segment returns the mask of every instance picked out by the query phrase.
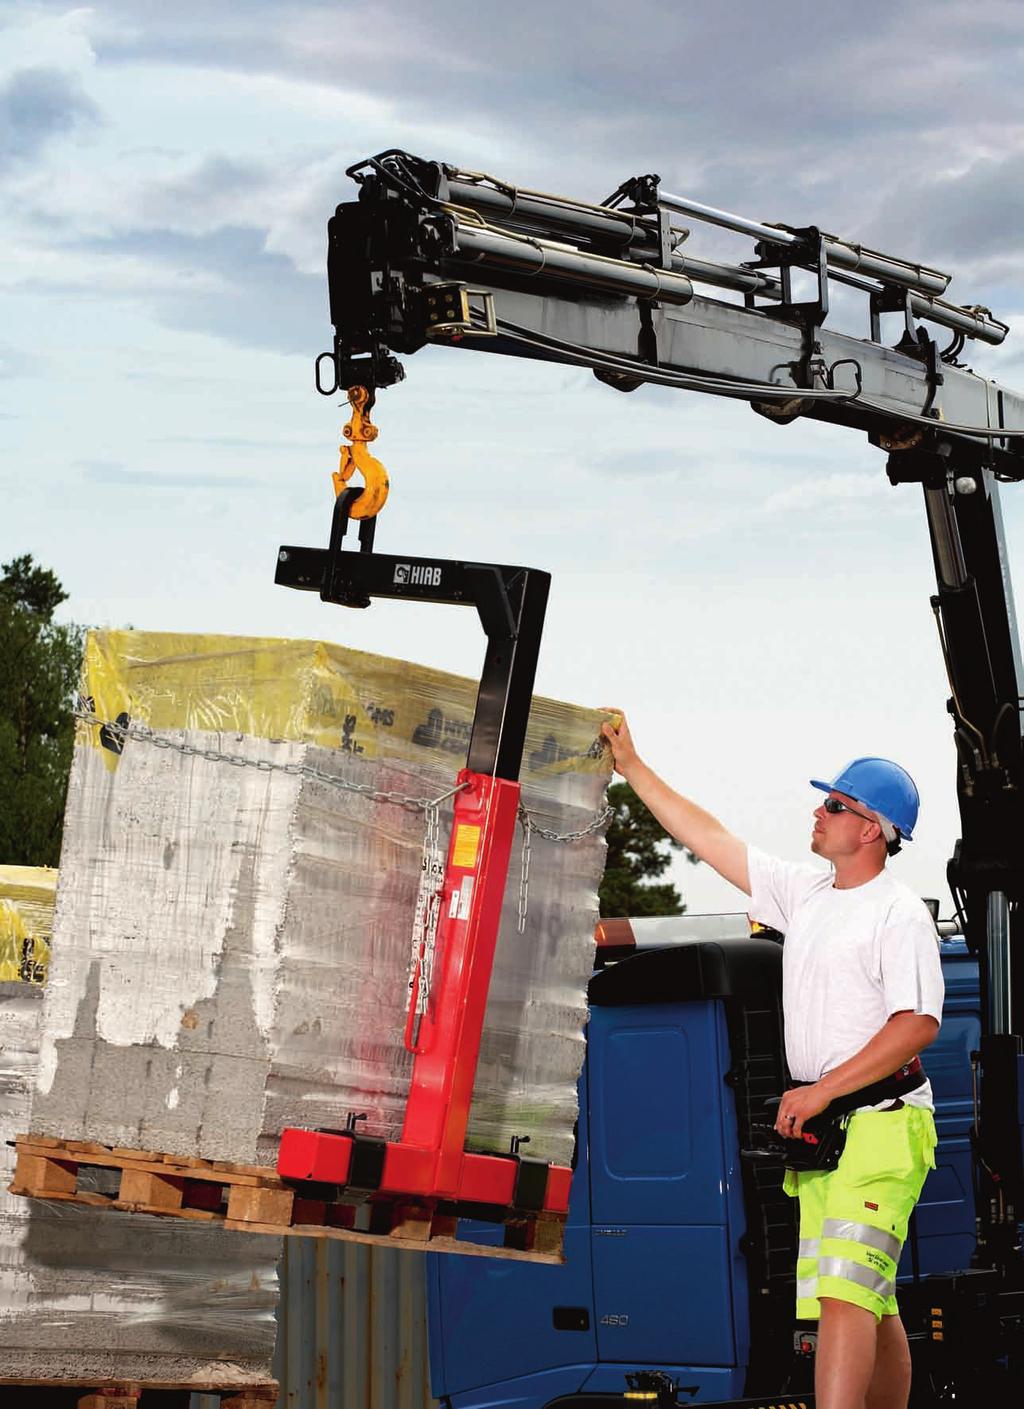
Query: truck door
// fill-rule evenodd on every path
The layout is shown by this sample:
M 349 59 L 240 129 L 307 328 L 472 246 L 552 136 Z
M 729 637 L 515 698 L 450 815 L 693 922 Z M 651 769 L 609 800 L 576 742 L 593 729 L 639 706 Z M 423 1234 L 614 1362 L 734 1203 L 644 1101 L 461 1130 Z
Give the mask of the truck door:
M 590 1145 L 594 1295 L 599 1360 L 654 1364 L 733 1365 L 735 1356 L 725 1188 L 726 1171 L 721 1108 L 724 1091 L 713 1002 L 703 1001 L 592 1008 L 588 1036 L 590 1087 Z

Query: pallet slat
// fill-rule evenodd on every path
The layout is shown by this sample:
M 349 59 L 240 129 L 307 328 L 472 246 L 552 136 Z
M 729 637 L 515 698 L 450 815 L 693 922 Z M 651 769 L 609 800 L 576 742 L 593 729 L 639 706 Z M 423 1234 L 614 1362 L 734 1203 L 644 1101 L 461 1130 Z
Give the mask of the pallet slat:
M 392 1234 L 384 1235 L 324 1225 L 294 1225 L 286 1227 L 267 1224 L 242 1223 L 226 1220 L 224 1226 L 230 1229 L 279 1236 L 312 1237 L 414 1250 L 544 1263 L 559 1265 L 565 1261 L 561 1253 L 561 1223 L 558 1232 L 558 1252 L 500 1247 L 479 1244 L 443 1234 L 430 1237 L 429 1241 Z
M 64 1153 L 65 1161 L 87 1166 L 119 1169 L 132 1168 L 164 1176 L 179 1173 L 184 1177 L 220 1183 L 246 1184 L 254 1187 L 262 1185 L 281 1186 L 275 1171 L 264 1167 L 243 1165 L 234 1166 L 170 1155 L 164 1156 L 150 1152 L 130 1151 L 72 1141 L 65 1142 L 51 1141 L 44 1145 L 38 1137 L 19 1137 L 15 1140 L 19 1157 L 23 1154 L 53 1161 L 58 1151 Z

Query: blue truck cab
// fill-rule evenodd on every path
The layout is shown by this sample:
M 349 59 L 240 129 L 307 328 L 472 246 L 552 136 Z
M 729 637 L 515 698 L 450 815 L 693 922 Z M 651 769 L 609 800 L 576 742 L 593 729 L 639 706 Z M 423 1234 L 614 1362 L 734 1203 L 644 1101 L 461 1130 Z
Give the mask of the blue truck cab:
M 654 941 L 596 970 L 590 984 L 586 1059 L 579 1083 L 578 1140 L 562 1267 L 477 1257 L 430 1255 L 427 1273 L 432 1391 L 446 1409 L 577 1409 L 622 1399 L 629 1374 L 657 1371 L 672 1377 L 682 1400 L 709 1403 L 798 1391 L 811 1374 L 804 1351 L 813 1343 L 813 1325 L 794 1322 L 795 1202 L 783 1194 L 781 1166 L 741 1155 L 756 1142 L 751 1124 L 764 1118 L 763 1102 L 784 1090 L 781 996 L 781 945 L 766 938 L 749 938 L 744 917 L 682 917 L 658 922 Z M 969 1133 L 972 1117 L 970 1054 L 980 1040 L 978 967 L 960 939 L 941 941 L 947 998 L 940 1036 L 926 1054 L 939 1134 L 937 1166 L 927 1180 L 900 1268 L 901 1282 L 967 1266 L 975 1243 Z M 459 1236 L 501 1246 L 501 1227 L 463 1222 Z

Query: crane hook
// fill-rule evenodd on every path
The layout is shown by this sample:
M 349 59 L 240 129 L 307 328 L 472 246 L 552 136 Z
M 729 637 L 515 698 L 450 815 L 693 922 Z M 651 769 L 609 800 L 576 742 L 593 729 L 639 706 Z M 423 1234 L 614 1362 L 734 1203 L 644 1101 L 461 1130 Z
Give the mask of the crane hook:
M 350 518 L 363 519 L 375 517 L 383 507 L 388 497 L 389 487 L 388 473 L 382 463 L 368 451 L 367 445 L 378 437 L 378 428 L 371 423 L 369 407 L 369 392 L 366 387 L 357 385 L 349 388 L 348 397 L 351 408 L 350 418 L 343 428 L 343 435 L 353 443 L 340 445 L 339 469 L 331 475 L 337 496 L 347 488 L 353 472 L 359 470 L 364 480 L 363 493 L 350 505 L 349 514 Z

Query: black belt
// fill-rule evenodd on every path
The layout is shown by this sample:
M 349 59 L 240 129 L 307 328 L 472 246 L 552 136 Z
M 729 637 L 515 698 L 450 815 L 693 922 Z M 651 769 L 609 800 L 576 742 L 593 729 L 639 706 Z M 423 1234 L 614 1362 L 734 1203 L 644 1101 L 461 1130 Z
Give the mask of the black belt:
M 888 1100 L 894 1100 L 924 1085 L 927 1079 L 921 1060 L 917 1056 L 891 1075 L 858 1090 L 835 1098 L 828 1105 L 825 1112 L 830 1116 L 843 1115 L 864 1106 L 872 1106 Z M 817 1084 L 813 1082 L 802 1082 L 792 1081 L 789 1089 Z
M 770 1160 L 796 1170 L 831 1170 L 836 1168 L 843 1152 L 847 1134 L 843 1116 L 861 1107 L 878 1105 L 884 1101 L 892 1101 L 923 1085 L 927 1080 L 920 1058 L 916 1057 L 893 1074 L 858 1090 L 835 1098 L 820 1114 L 804 1122 L 802 1138 L 781 1137 L 776 1131 L 774 1125 L 780 1098 L 765 1102 L 767 1117 L 764 1121 L 751 1120 L 750 1134 L 759 1147 L 740 1151 L 745 1158 Z M 790 1082 L 790 1089 L 817 1084 L 815 1082 Z

